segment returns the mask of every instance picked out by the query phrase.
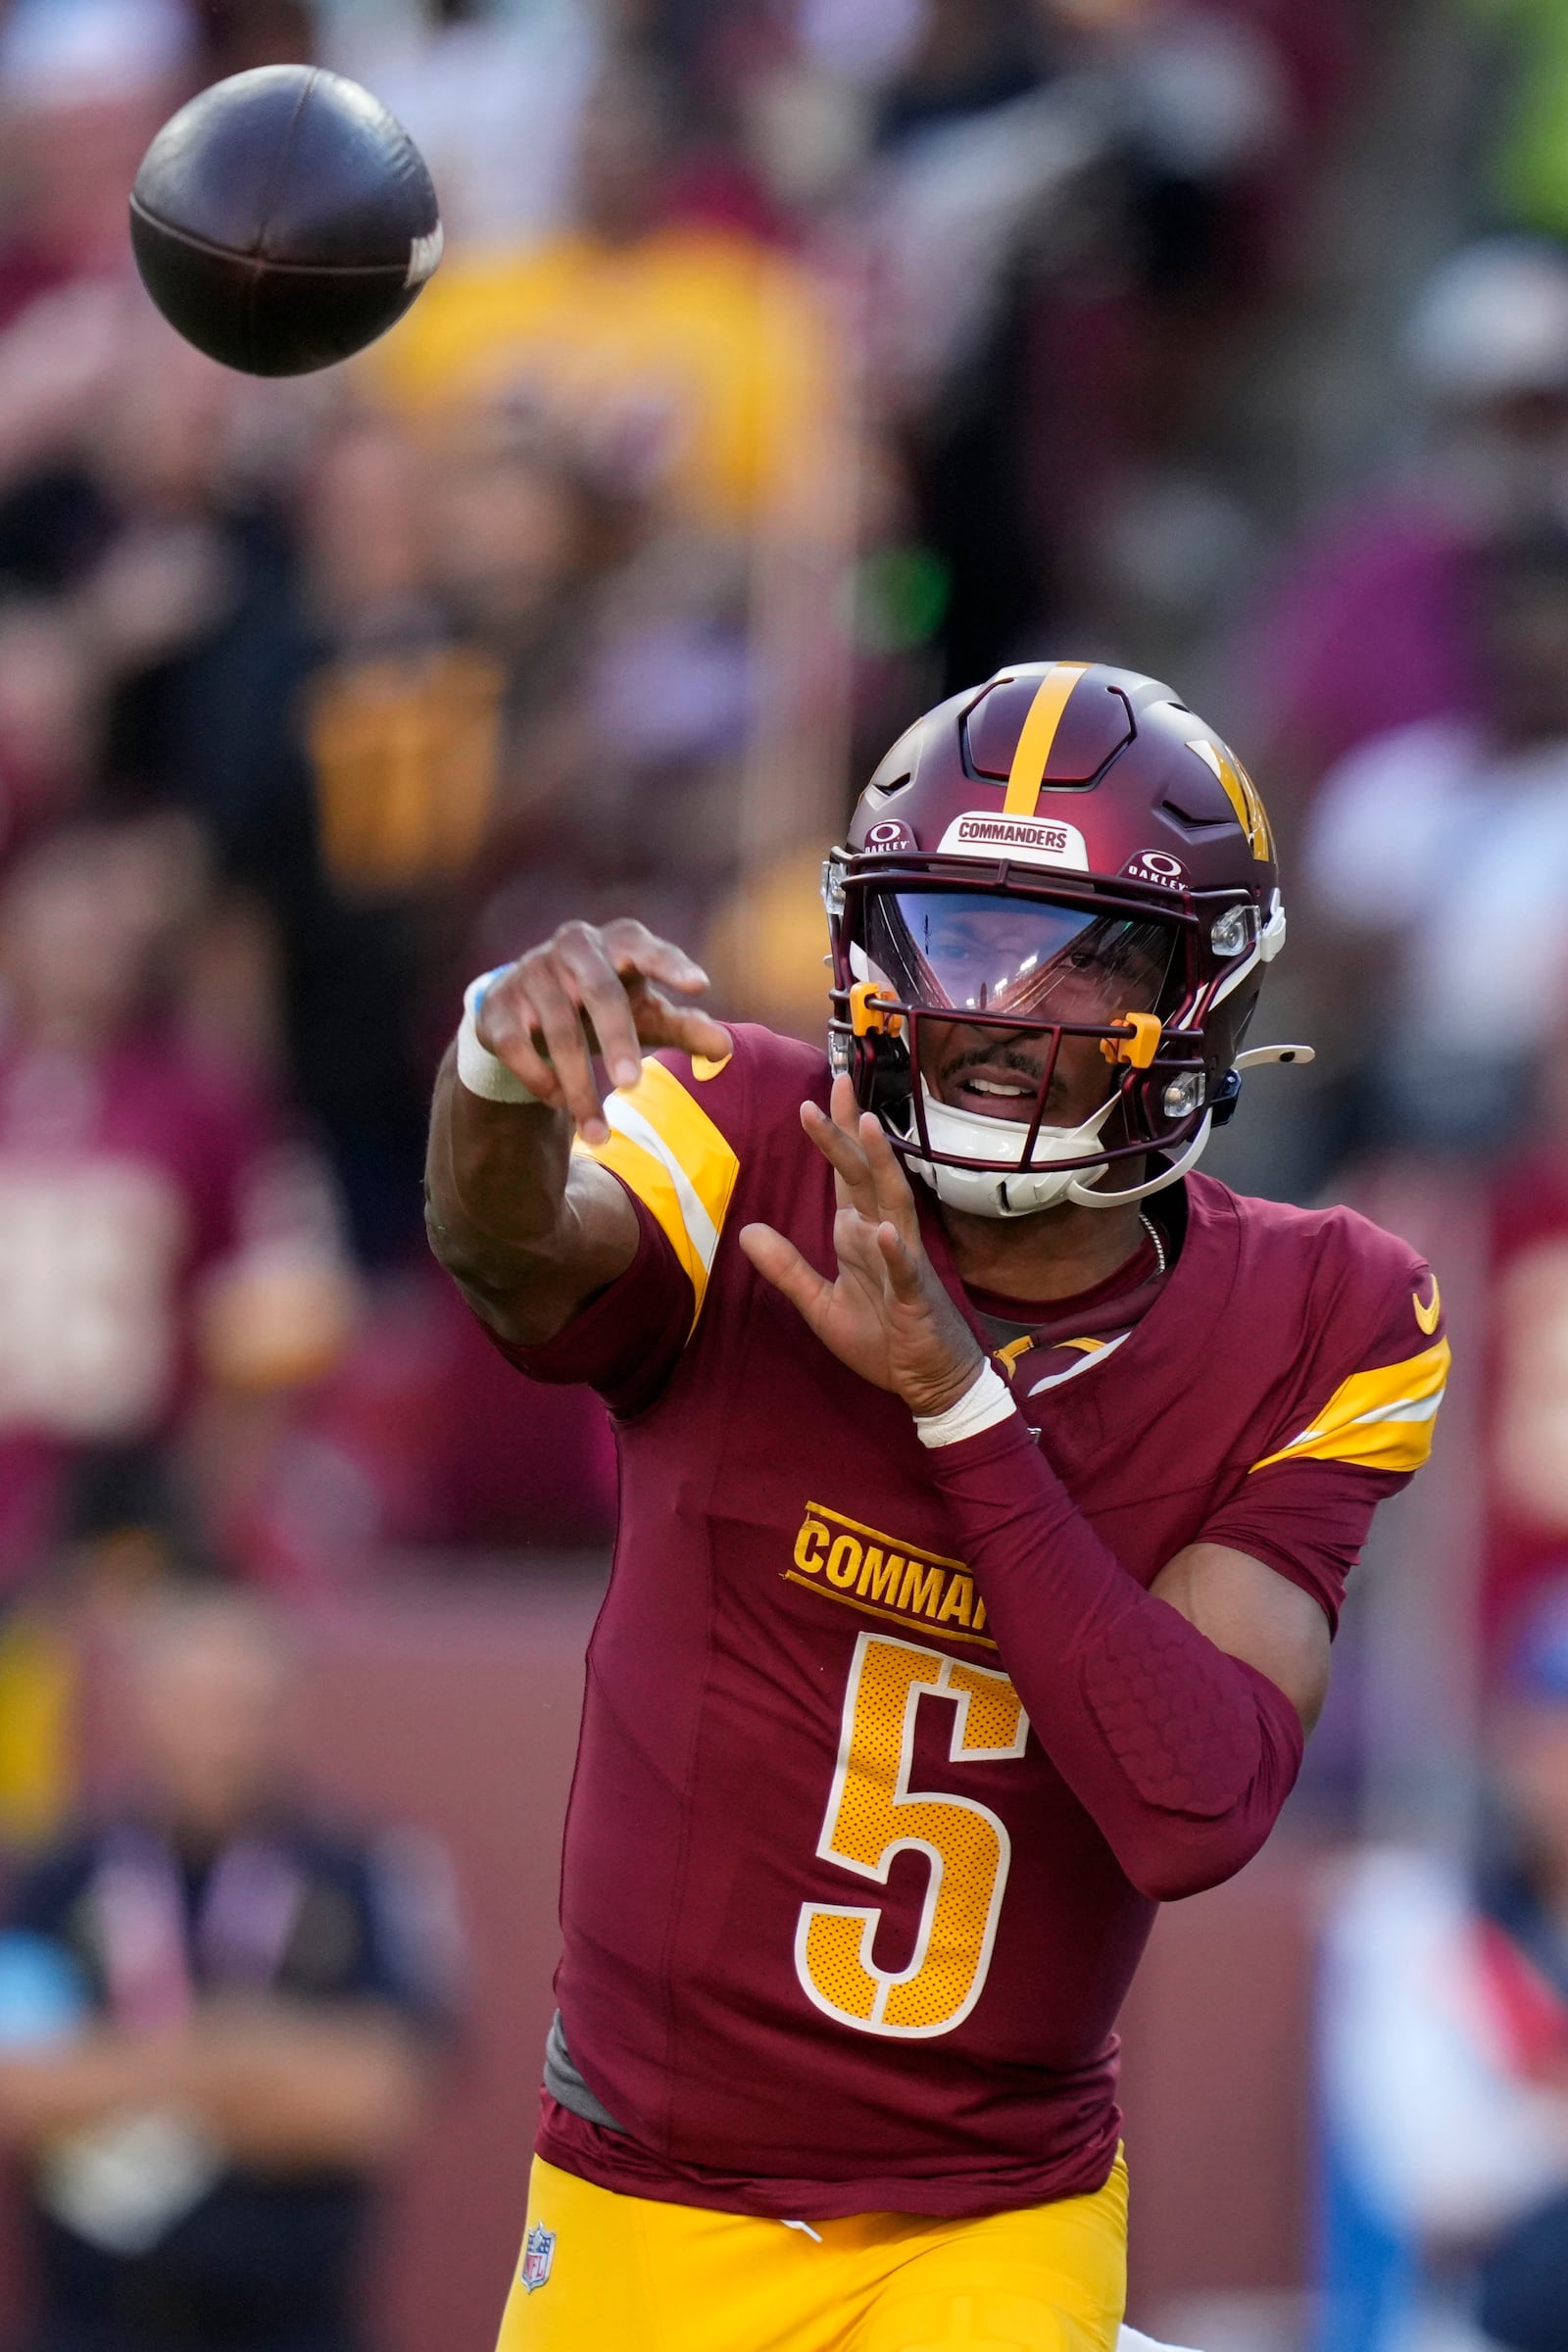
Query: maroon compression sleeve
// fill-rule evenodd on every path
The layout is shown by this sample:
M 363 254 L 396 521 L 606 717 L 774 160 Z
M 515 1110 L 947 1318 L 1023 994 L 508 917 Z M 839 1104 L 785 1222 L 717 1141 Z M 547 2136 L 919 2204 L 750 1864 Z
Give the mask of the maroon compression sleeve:
M 974 1436 L 931 1450 L 927 1459 L 959 1535 L 959 1549 L 975 1575 L 1003 1660 L 1045 1750 L 1099 1826 L 1135 1887 L 1155 1900 L 1177 1899 L 1226 1881 L 1260 1849 L 1298 1775 L 1305 1742 L 1299 1718 L 1282 1691 L 1254 1668 L 1221 1651 L 1168 1603 L 1147 1592 L 1107 1550 L 1041 1453 L 1020 1415 Z

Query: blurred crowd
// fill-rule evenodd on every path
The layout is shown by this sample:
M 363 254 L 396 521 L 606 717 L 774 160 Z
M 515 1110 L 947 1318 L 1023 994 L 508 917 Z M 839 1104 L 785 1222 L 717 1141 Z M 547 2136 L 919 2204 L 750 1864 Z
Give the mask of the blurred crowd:
M 574 913 L 633 910 L 709 961 L 721 1008 L 816 1034 L 824 1014 L 814 871 L 861 774 L 915 709 L 1018 653 L 1090 643 L 1147 666 L 1220 639 L 1265 533 L 1232 442 L 1236 378 L 1301 271 L 1298 210 L 1340 133 L 1367 37 L 1347 0 L 1300 12 L 1253 0 L 526 0 L 491 7 L 391 0 L 16 0 L 0 14 L 0 1586 L 217 1571 L 290 1592 L 327 1590 L 408 1559 L 601 1545 L 612 1511 L 612 1458 L 596 1405 L 518 1388 L 422 1257 L 418 1167 L 426 1092 L 466 979 Z M 355 368 L 285 384 L 233 377 L 177 343 L 140 293 L 125 246 L 125 190 L 147 137 L 186 93 L 233 70 L 306 58 L 351 72 L 401 111 L 434 170 L 449 258 L 408 320 Z
M 498 1359 L 422 1253 L 423 1105 L 466 981 L 573 914 L 636 913 L 708 963 L 717 1009 L 818 1036 L 825 1016 L 816 863 L 879 752 L 921 707 L 1019 657 L 1101 657 L 1171 677 L 1248 758 L 1279 831 L 1294 939 L 1261 1018 L 1319 1051 L 1310 1076 L 1265 1079 L 1211 1164 L 1250 1190 L 1362 1200 L 1422 1223 L 1468 1354 L 1441 1525 L 1441 1630 L 1464 1652 L 1474 1715 L 1568 1562 L 1568 0 L 8 0 L 0 22 L 0 1828 L 39 1828 L 51 1812 L 49 1610 L 70 1597 L 214 1578 L 290 1595 L 601 1549 L 613 1520 L 613 1446 L 591 1399 L 527 1387 Z M 226 375 L 162 326 L 130 269 L 124 196 L 146 140 L 185 95 L 231 71 L 307 57 L 363 79 L 408 122 L 438 182 L 448 257 L 405 322 L 351 368 L 271 384 Z M 1471 1894 L 1392 1875 L 1349 1890 L 1340 1955 L 1352 1973 L 1387 1931 L 1462 1912 Z M 1568 2003 L 1568 1898 L 1557 1866 L 1500 1926 Z M 1325 1782 L 1372 1767 L 1330 1718 Z M 1492 2226 L 1487 2184 L 1451 2242 L 1473 2249 Z

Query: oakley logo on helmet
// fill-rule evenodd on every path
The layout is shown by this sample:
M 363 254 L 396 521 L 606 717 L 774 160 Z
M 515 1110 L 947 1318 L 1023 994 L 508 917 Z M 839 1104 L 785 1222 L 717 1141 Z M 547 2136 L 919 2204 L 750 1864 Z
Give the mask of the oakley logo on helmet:
M 1160 851 L 1143 851 L 1128 860 L 1121 870 L 1122 878 L 1132 879 L 1180 892 L 1187 882 L 1187 870 L 1181 859 L 1168 853 Z
M 969 856 L 999 856 L 1024 862 L 1088 872 L 1089 859 L 1083 833 L 1070 824 L 984 811 L 970 811 L 956 817 L 948 826 L 939 845 L 939 854 Z
M 914 837 L 902 821 L 882 819 L 869 826 L 866 833 L 865 844 L 868 851 L 892 852 L 898 850 L 911 850 L 916 847 Z

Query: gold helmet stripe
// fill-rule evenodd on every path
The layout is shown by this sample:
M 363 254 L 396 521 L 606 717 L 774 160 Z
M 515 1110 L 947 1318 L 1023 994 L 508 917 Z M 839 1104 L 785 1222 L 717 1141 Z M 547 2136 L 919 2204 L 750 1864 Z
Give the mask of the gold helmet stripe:
M 1010 767 L 1004 807 L 1004 814 L 1034 815 L 1054 741 L 1070 696 L 1090 664 L 1056 662 L 1052 664 L 1038 687 L 1027 713 Z

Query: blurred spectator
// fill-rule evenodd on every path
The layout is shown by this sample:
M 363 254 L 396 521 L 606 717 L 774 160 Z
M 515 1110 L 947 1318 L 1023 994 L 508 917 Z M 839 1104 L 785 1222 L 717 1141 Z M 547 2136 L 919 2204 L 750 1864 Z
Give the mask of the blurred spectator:
M 609 53 L 584 106 L 575 160 L 575 224 L 530 244 L 454 259 L 365 376 L 418 430 L 423 652 L 398 671 L 340 668 L 318 704 L 315 743 L 325 794 L 351 774 L 342 758 L 426 684 L 437 694 L 450 753 L 438 765 L 443 843 L 477 858 L 466 896 L 466 951 L 459 948 L 438 999 L 444 1027 L 463 963 L 502 960 L 559 911 L 617 911 L 633 893 L 647 920 L 700 938 L 710 904 L 735 873 L 836 822 L 849 719 L 844 584 L 857 529 L 854 468 L 845 438 L 841 348 L 828 307 L 808 274 L 735 217 L 696 219 L 680 198 L 692 147 L 690 93 L 648 47 Z
M 131 1801 L 34 1858 L 12 1888 L 0 1943 L 0 2134 L 24 2159 L 40 2272 L 35 2352 L 343 2352 L 362 2342 L 354 2306 L 359 2260 L 381 2170 L 412 2133 L 454 2001 L 455 1920 L 438 1859 L 406 1836 L 367 1837 L 322 1821 L 293 1786 L 290 1762 L 293 1665 L 271 1625 L 235 1602 L 211 1598 L 163 1604 L 134 1633 L 138 1788 Z
M 1080 83 L 1043 85 L 1038 62 L 1025 74 L 1016 36 L 1000 49 L 980 36 L 983 13 L 956 43 L 975 78 L 937 74 L 944 25 L 964 19 L 962 8 L 945 8 L 889 110 L 889 140 L 868 180 L 863 199 L 869 280 L 869 378 L 877 408 L 897 424 L 908 451 L 920 527 L 953 583 L 943 624 L 944 682 L 951 691 L 985 675 L 1062 612 L 1086 510 L 1124 451 L 1127 317 L 1124 242 L 1107 178 L 1111 130 L 1102 99 Z
M 1486 1245 L 1486 1349 L 1481 1430 L 1486 1503 L 1479 1633 L 1490 1653 L 1543 1584 L 1560 1575 L 1568 1550 L 1568 1006 L 1559 1001 L 1538 1057 L 1534 1083 L 1535 1111 L 1527 1134 L 1471 1204 L 1467 1220 Z
M 317 1589 L 380 1574 L 420 1554 L 450 1571 L 467 1554 L 495 1562 L 513 1550 L 543 1556 L 607 1550 L 613 1535 L 616 1486 L 615 1449 L 608 1416 L 592 1394 L 525 1381 L 506 1362 L 437 1268 L 413 1265 L 378 1286 L 351 1348 L 328 1378 L 301 1395 L 263 1469 L 237 1538 L 247 1563 L 274 1587 Z
M 567 211 L 572 160 L 584 101 L 603 44 L 598 12 L 569 0 L 532 0 L 528 6 L 466 6 L 463 0 L 423 0 L 417 6 L 346 12 L 327 61 L 371 87 L 408 127 L 431 168 L 449 242 L 462 249 L 507 246 L 558 230 Z
M 939 124 L 976 116 L 1031 90 L 1043 75 L 1039 29 L 1027 13 L 1000 0 L 981 0 L 967 7 L 959 0 L 933 0 L 915 15 L 916 33 L 906 63 L 883 96 L 880 131 L 885 141 L 894 142 Z
M 1381 2352 L 1480 2341 L 1462 2329 L 1466 2314 L 1488 2341 L 1517 2352 L 1559 2352 L 1568 2338 L 1568 1588 L 1559 1584 L 1537 1599 L 1521 1631 L 1489 1731 L 1488 1759 L 1498 1811 L 1469 1865 L 1396 1848 L 1368 1851 L 1342 1880 L 1328 1919 L 1320 2008 L 1320 2072 L 1329 2169 L 1323 2352 Z
M 231 1066 L 211 1064 L 178 1035 L 170 1000 L 171 958 L 201 895 L 200 857 L 188 835 L 163 822 L 64 832 L 25 854 L 0 894 L 0 979 L 6 995 L 0 1040 L 0 1576 L 12 1587 L 37 1565 L 74 1519 L 73 1493 L 111 1459 L 149 1458 L 154 1516 L 222 1518 L 225 1485 L 246 1457 L 245 1430 L 269 1419 L 274 1394 L 326 1368 L 346 1339 L 355 1299 L 318 1172 L 286 1138 L 274 1102 Z M 169 1447 L 202 1403 L 206 1443 L 179 1469 Z
M 1312 813 L 1303 863 L 1314 913 L 1333 943 L 1319 940 L 1322 1005 L 1337 1022 L 1348 1069 L 1348 1143 L 1461 1148 L 1493 1154 L 1514 1138 L 1529 1104 L 1528 1077 L 1568 992 L 1568 942 L 1559 919 L 1560 874 L 1568 858 L 1568 533 L 1559 527 L 1506 540 L 1476 562 L 1472 576 L 1482 702 L 1474 717 L 1436 718 L 1373 737 L 1328 775 Z
M 1440 714 L 1472 710 L 1478 695 L 1478 593 L 1472 577 L 1478 550 L 1498 531 L 1562 518 L 1568 512 L 1568 256 L 1551 246 L 1508 237 L 1467 247 L 1442 264 L 1427 283 L 1405 332 L 1404 361 L 1424 427 L 1420 444 L 1388 482 L 1359 488 L 1280 561 L 1274 588 L 1243 636 L 1237 659 L 1237 690 L 1248 710 L 1250 757 L 1278 783 L 1270 802 L 1290 840 L 1298 831 L 1297 808 L 1331 764 L 1372 734 Z
M 0 343 L 0 861 L 35 824 L 90 803 L 102 808 L 181 807 L 198 822 L 225 871 L 253 888 L 286 924 L 310 887 L 314 866 L 308 789 L 294 706 L 312 655 L 280 483 L 296 415 L 287 388 L 251 386 L 179 342 L 136 292 L 81 286 L 37 302 Z
M 89 399 L 58 456 L 20 474 L 0 506 L 0 566 L 23 591 L 50 598 L 57 628 L 86 664 L 97 727 L 91 777 L 100 799 L 122 807 L 177 805 L 195 816 L 227 869 L 285 905 L 309 865 L 306 805 L 293 708 L 312 652 L 296 581 L 289 514 L 270 475 L 280 467 L 273 442 L 288 415 L 268 393 L 196 354 L 135 299 L 115 322 Z M 43 328 L 35 311 L 16 335 Z
M 192 0 L 200 43 L 197 74 L 193 76 L 198 86 L 242 72 L 275 64 L 316 62 L 317 47 L 317 0 Z
M 195 61 L 194 24 L 182 0 L 16 0 L 0 26 L 0 118 L 5 127 L 5 168 L 0 182 L 0 327 L 9 322 L 32 296 L 85 273 L 126 274 L 125 196 L 152 134 L 187 92 L 187 74 Z
M 313 528 L 325 612 L 336 621 L 338 658 L 314 680 L 309 727 L 326 878 L 343 899 L 393 897 L 463 879 L 482 845 L 519 836 L 535 856 L 581 857 L 562 836 L 576 831 L 606 853 L 603 813 L 577 805 L 563 789 L 584 767 L 586 673 L 596 627 L 595 590 L 628 546 L 621 510 L 558 429 L 525 408 L 466 412 L 427 431 L 416 454 L 371 420 L 350 425 L 325 445 L 317 478 L 321 510 Z M 389 515 L 406 517 L 407 535 L 395 552 L 389 546 Z M 344 527 L 362 514 L 368 530 L 350 539 Z M 384 547 L 379 577 L 368 570 Z
M 584 109 L 575 164 L 572 228 L 493 255 L 455 256 L 389 340 L 376 368 L 390 394 L 411 412 L 527 396 L 570 420 L 585 445 L 635 466 L 684 513 L 718 529 L 798 515 L 823 494 L 817 472 L 833 397 L 834 349 L 812 285 L 795 266 L 743 232 L 671 221 L 668 209 L 681 137 L 681 92 L 646 55 L 619 52 L 605 63 Z
M 1040 629 L 1066 626 L 1091 641 L 1168 627 L 1189 631 L 1231 585 L 1253 529 L 1225 468 L 1226 403 L 1238 369 L 1238 334 L 1278 265 L 1278 224 L 1336 68 L 1296 52 L 1269 9 L 1177 0 L 1049 0 L 1032 11 L 933 6 L 904 72 L 883 97 L 881 156 L 869 189 L 874 383 L 906 423 L 928 534 L 954 580 L 945 628 L 948 683 L 955 688 L 1038 642 Z M 1332 53 L 1341 14 L 1319 11 Z
M 391 419 L 350 415 L 320 438 L 304 488 L 308 578 L 322 659 L 303 704 L 320 880 L 281 906 L 294 975 L 294 1069 L 305 1098 L 331 1146 L 364 1255 L 382 1261 L 421 1247 L 418 1187 L 429 1072 L 445 1043 L 449 1008 L 467 977 L 486 905 L 520 874 L 533 901 L 637 870 L 659 797 L 637 793 L 643 747 L 635 738 L 612 757 L 592 708 L 606 585 L 634 543 L 636 507 L 608 488 L 556 426 L 526 406 L 461 411 L 413 438 Z M 674 633 L 679 612 L 666 608 L 662 626 Z

